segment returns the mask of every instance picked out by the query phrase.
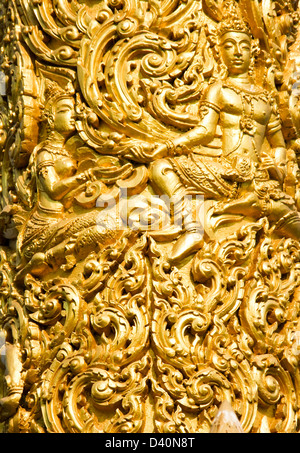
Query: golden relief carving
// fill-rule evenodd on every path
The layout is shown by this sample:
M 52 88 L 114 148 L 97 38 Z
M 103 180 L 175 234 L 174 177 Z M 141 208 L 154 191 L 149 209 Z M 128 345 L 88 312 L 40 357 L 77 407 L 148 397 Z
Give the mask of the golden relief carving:
M 299 432 L 300 265 L 299 106 L 299 12 L 295 1 L 204 0 L 49 0 L 45 1 L 5 0 L 1 7 L 0 141 L 2 190 L 1 199 L 0 420 L 3 432 L 76 433 L 135 433 L 140 432 L 179 433 L 214 432 L 219 421 L 218 410 L 230 403 L 244 432 Z

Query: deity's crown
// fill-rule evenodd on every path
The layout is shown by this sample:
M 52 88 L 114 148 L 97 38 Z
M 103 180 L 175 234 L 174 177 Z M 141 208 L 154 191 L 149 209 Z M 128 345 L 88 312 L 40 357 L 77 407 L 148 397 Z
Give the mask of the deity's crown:
M 223 4 L 223 20 L 219 23 L 218 28 L 218 36 L 220 37 L 228 32 L 240 32 L 248 34 L 251 38 L 252 33 L 248 25 L 243 18 L 240 10 L 237 5 L 236 1 L 232 0 L 225 0 Z

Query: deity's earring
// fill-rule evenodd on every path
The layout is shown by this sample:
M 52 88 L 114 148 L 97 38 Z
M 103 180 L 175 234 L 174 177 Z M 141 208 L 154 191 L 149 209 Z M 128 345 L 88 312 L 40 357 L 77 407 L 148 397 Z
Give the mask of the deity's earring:
M 250 61 L 249 70 L 248 71 L 250 76 L 253 76 L 254 74 L 255 66 L 257 57 L 258 57 L 260 51 L 259 48 L 259 42 L 256 38 L 252 43 L 251 48 L 251 57 Z
M 249 76 L 253 76 L 254 75 L 255 61 L 255 56 L 252 56 L 251 58 L 249 67 L 248 72 Z

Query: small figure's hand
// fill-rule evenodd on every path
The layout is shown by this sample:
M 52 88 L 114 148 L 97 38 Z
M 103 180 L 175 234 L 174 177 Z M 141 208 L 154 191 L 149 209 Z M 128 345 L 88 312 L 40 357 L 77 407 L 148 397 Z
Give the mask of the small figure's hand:
M 100 167 L 92 167 L 80 173 L 75 176 L 77 181 L 80 185 L 87 182 L 88 181 L 95 181 L 99 179 L 103 176 L 103 172 Z

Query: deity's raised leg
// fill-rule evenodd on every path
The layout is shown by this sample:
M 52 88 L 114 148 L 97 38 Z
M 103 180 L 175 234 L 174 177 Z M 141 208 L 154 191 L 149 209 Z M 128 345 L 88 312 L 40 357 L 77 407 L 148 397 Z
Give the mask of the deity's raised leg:
M 185 188 L 177 174 L 175 172 L 170 162 L 166 159 L 161 159 L 152 163 L 150 169 L 150 176 L 154 187 L 158 189 L 160 193 L 166 194 L 169 198 L 173 209 L 173 220 L 175 225 L 181 226 L 184 233 L 175 243 L 172 248 L 169 261 L 174 264 L 179 262 L 191 254 L 200 249 L 203 243 L 203 228 L 193 215 L 191 203 L 191 198 L 187 193 Z

